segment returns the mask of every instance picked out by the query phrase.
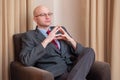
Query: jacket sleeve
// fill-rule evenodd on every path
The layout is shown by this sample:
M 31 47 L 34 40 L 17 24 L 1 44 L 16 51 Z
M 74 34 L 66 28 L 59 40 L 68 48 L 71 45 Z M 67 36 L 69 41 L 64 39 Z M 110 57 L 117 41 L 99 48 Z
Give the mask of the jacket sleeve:
M 46 52 L 44 47 L 43 47 L 41 43 L 40 43 L 37 45 L 34 44 L 34 41 L 31 35 L 27 33 L 22 37 L 22 49 L 19 56 L 20 57 L 20 61 L 25 65 L 27 66 L 31 66 L 35 64 L 37 60 L 41 58 Z
M 72 52 L 77 55 L 79 55 L 81 52 L 82 54 L 82 52 L 85 47 L 84 47 L 79 43 L 78 42 L 75 50 L 72 48 Z

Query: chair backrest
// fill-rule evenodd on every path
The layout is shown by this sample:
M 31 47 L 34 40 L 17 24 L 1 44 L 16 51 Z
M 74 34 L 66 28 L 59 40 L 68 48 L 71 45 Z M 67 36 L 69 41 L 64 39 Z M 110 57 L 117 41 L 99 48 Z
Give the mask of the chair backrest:
M 24 34 L 25 33 L 20 33 L 18 34 L 14 34 L 13 37 L 14 49 L 14 59 L 18 61 L 19 61 L 19 55 L 22 48 L 22 39 L 21 39 Z

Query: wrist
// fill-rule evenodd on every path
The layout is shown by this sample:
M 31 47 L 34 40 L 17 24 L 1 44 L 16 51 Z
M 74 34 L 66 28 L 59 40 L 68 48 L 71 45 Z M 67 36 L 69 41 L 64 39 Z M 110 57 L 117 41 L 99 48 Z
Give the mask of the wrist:
M 71 43 L 74 49 L 76 49 L 77 42 L 73 39 L 71 38 L 69 42 Z
M 73 38 L 69 38 L 69 40 L 67 40 L 71 43 L 75 41 L 74 40 Z
M 46 39 L 40 44 L 42 44 L 44 48 L 49 44 L 49 40 L 47 39 Z

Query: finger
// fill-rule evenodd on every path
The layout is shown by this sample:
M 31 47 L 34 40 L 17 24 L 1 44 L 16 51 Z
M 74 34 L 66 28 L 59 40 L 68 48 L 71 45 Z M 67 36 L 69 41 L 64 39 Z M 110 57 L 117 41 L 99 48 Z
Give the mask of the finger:
M 60 32 L 64 34 L 65 33 L 67 32 L 61 27 L 60 28 Z
M 55 39 L 59 40 L 64 38 L 60 36 L 56 36 Z
M 55 37 L 56 38 L 62 37 L 62 34 L 56 34 Z
M 56 37 L 61 36 L 63 35 L 61 34 L 56 34 Z
M 59 31 L 59 26 L 57 26 L 53 28 L 52 33 L 55 33 Z
M 55 32 L 56 31 L 58 27 L 56 27 L 58 26 L 54 27 L 52 31 Z
M 55 33 L 58 33 L 56 32 L 60 31 L 60 26 L 56 26 L 57 28 L 56 27 Z

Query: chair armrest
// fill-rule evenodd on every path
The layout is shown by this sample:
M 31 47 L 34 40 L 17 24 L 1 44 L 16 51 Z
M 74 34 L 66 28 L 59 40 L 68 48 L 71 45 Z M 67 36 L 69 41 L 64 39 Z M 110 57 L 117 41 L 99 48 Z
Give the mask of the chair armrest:
M 93 65 L 87 77 L 87 80 L 111 80 L 111 78 L 110 65 L 108 63 L 104 62 L 96 61 Z
M 26 67 L 19 62 L 15 61 L 13 63 L 12 61 L 10 68 L 11 76 L 11 80 L 54 80 L 54 79 L 53 75 L 49 72 L 45 70 L 40 69 L 35 67 Z

